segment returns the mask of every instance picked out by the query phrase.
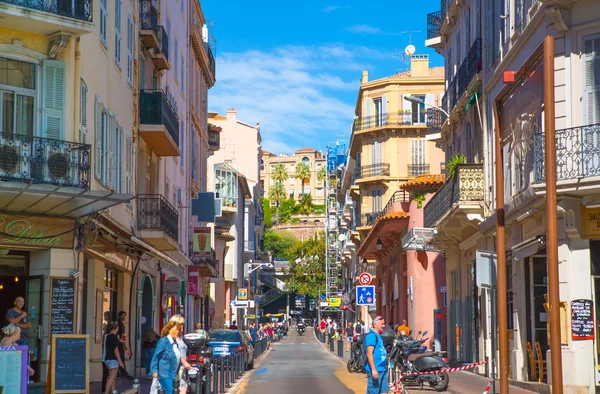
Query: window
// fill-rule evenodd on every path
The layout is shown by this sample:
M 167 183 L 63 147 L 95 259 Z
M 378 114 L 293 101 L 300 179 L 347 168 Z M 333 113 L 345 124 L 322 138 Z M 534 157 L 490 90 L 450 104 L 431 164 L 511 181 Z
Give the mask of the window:
M 177 80 L 178 78 L 178 69 L 179 71 L 178 64 L 178 53 L 179 53 L 178 49 L 179 47 L 178 40 L 179 39 L 175 38 L 174 57 L 174 74 Z
M 520 32 L 520 28 L 523 20 L 523 0 L 515 0 L 515 30 Z
M 466 10 L 465 15 L 465 47 L 467 51 L 469 50 L 472 42 L 471 35 L 471 12 L 470 8 Z
M 180 73 L 181 88 L 182 92 L 185 92 L 185 77 L 184 73 L 185 69 L 185 64 L 184 57 L 182 54 L 180 63 L 181 65 L 181 75 Z
M 94 153 L 95 157 L 94 162 L 94 175 L 104 185 L 116 191 L 120 191 L 122 184 L 122 144 L 123 132 L 114 115 L 105 108 L 97 95 L 95 101 L 95 127 L 94 136 L 95 142 Z
M 508 42 L 511 36 L 510 10 L 510 0 L 501 0 L 501 5 L 502 15 L 500 19 L 501 26 L 503 33 L 503 41 L 504 43 Z
M 132 164 L 133 166 L 132 159 L 132 140 L 130 136 L 126 137 L 125 166 L 125 194 L 133 194 L 132 185 Z
M 127 22 L 127 81 L 133 88 L 133 62 L 134 40 L 134 30 L 133 19 L 131 15 L 128 15 Z
M 117 317 L 117 291 L 118 289 L 117 272 L 109 269 L 105 269 L 104 274 L 104 279 L 105 285 L 104 289 L 103 306 L 103 327 L 107 324 L 112 321 L 116 321 Z
M 80 91 L 79 124 L 80 122 L 79 131 L 79 143 L 87 143 L 87 134 L 88 130 L 87 119 L 87 103 L 88 89 L 86 84 L 82 79 L 80 82 Z
M 123 165 L 122 148 L 123 132 L 122 127 L 118 125 L 116 121 L 114 123 L 114 172 L 114 188 L 117 193 L 121 193 L 122 189 L 122 185 L 123 181 L 122 176 L 124 170 Z
M 461 54 L 462 50 L 461 39 L 461 32 L 459 27 L 456 32 L 455 40 L 456 44 L 456 59 L 455 64 L 456 64 L 458 68 L 462 62 Z
M 197 184 L 199 183 L 198 172 L 198 143 L 196 135 L 196 134 L 195 130 L 192 135 L 192 149 L 191 160 L 192 174 L 192 178 L 196 183 Z
M 454 73 L 452 61 L 452 50 L 448 48 L 448 54 L 446 60 L 446 78 L 449 84 L 452 79 L 454 75 Z
M 383 193 L 381 188 L 376 188 L 371 191 L 372 203 L 372 208 L 371 212 L 376 213 L 377 213 L 382 211 L 382 197 Z
M 229 165 L 224 163 L 219 165 L 215 169 L 215 183 L 214 185 L 215 191 L 222 200 L 223 207 L 237 207 L 238 191 L 238 173 Z
M 183 120 L 180 120 L 180 165 L 181 167 L 185 167 L 185 148 L 186 150 L 185 143 L 185 124 Z
M 412 165 L 426 165 L 426 139 L 414 139 L 411 141 L 412 153 Z
M 294 189 L 292 188 L 290 188 L 289 195 L 290 198 L 294 198 Z
M 11 59 L 0 58 L 0 134 L 7 136 L 15 135 L 33 136 L 34 124 L 36 87 L 35 83 L 36 77 L 36 65 Z
M 514 329 L 514 318 L 513 314 L 514 308 L 513 292 L 512 263 L 512 259 L 508 259 L 506 266 L 506 274 L 507 296 L 507 329 L 510 330 Z
M 600 34 L 595 36 L 585 37 L 583 46 L 584 52 L 583 58 L 584 62 L 584 124 L 587 125 L 600 123 Z
M 101 42 L 102 42 L 106 48 L 108 44 L 107 37 L 108 39 L 108 27 L 107 23 L 108 19 L 108 9 L 107 4 L 108 0 L 100 0 L 100 7 L 99 34 Z
M 417 97 L 422 100 L 423 100 L 423 103 L 411 102 L 412 107 L 411 111 L 412 115 L 412 123 L 414 124 L 418 123 L 422 124 L 425 123 L 425 114 L 426 116 L 425 102 L 426 96 L 424 95 L 415 95 L 415 97 Z
M 382 162 L 382 143 L 379 141 L 374 141 L 371 146 L 372 146 L 372 164 L 375 165 L 380 165 Z
M 122 39 L 121 30 L 121 12 L 122 4 L 121 0 L 115 0 L 115 60 L 117 65 L 121 68 L 121 37 Z
M 383 116 L 382 109 L 382 100 L 380 99 L 375 99 L 373 100 L 374 108 L 374 123 L 375 121 L 374 127 L 378 127 L 382 125 L 382 114 Z
M 487 50 L 483 51 L 486 55 L 487 58 L 486 61 L 487 66 L 490 67 L 494 64 L 495 60 L 495 44 L 494 35 L 495 31 L 494 26 L 494 0 L 486 0 L 486 7 L 485 5 L 486 13 L 486 21 L 485 25 L 486 31 L 486 42 Z

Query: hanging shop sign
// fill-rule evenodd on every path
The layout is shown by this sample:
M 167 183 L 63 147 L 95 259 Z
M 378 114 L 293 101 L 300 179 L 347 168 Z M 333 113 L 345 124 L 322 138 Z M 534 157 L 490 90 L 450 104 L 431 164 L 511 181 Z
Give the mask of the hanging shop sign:
M 594 324 L 593 301 L 585 299 L 579 299 L 571 301 L 571 317 L 572 339 L 575 340 L 594 340 Z
M 583 238 L 588 239 L 600 239 L 600 207 L 590 208 L 582 206 L 581 210 L 582 214 L 582 234 Z
M 212 257 L 211 236 L 211 227 L 194 227 L 193 246 L 193 255 L 196 257 Z
M 35 216 L 17 215 L 0 213 L 0 245 L 13 246 L 25 246 L 55 248 L 72 249 L 74 244 L 74 237 L 75 221 L 68 219 L 52 218 Z
M 199 275 L 198 271 L 196 267 L 189 267 L 188 270 L 188 281 L 187 285 L 188 285 L 187 291 L 188 295 L 199 295 L 200 293 L 199 279 Z
M 237 299 L 240 300 L 247 300 L 247 297 L 248 293 L 247 288 L 241 288 L 239 289 L 238 290 L 238 295 Z

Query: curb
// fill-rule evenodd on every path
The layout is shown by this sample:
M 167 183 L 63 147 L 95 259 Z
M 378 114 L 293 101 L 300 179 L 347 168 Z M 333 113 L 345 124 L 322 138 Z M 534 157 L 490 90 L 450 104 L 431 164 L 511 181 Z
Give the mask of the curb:
M 335 358 L 335 360 L 339 361 L 342 365 L 346 366 L 347 362 L 345 362 L 337 356 L 332 353 L 331 352 L 329 349 L 327 349 L 326 345 L 321 342 L 317 337 L 316 334 L 316 332 L 313 328 L 313 335 L 318 344 L 320 344 L 324 351 L 325 350 L 331 357 Z
M 265 356 L 271 352 L 273 348 L 269 348 L 269 349 L 262 353 L 259 358 L 255 359 L 255 364 L 252 370 L 245 371 L 234 385 L 229 388 L 226 392 L 226 394 L 233 394 L 237 392 L 242 384 L 246 382 L 253 373 L 262 363 L 265 358 Z

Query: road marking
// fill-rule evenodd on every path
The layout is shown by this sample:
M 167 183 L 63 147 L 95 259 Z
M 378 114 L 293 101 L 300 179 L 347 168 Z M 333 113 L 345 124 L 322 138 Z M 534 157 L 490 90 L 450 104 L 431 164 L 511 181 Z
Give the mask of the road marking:
M 258 369 L 254 371 L 254 375 L 258 375 L 265 374 L 267 370 L 267 368 L 262 368 Z

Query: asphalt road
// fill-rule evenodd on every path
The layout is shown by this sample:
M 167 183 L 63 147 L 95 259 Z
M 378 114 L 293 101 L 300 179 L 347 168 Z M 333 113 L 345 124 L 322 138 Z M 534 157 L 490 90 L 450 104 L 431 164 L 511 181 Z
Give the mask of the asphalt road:
M 311 328 L 302 336 L 298 336 L 295 330 L 290 330 L 289 336 L 278 343 L 272 344 L 272 350 L 264 356 L 246 380 L 235 390 L 236 394 L 263 394 L 271 392 L 290 394 L 349 394 L 353 393 L 362 394 L 366 393 L 366 376 L 362 374 L 352 374 L 346 371 L 345 362 L 330 353 L 315 339 Z M 436 392 L 427 389 L 422 392 Z

